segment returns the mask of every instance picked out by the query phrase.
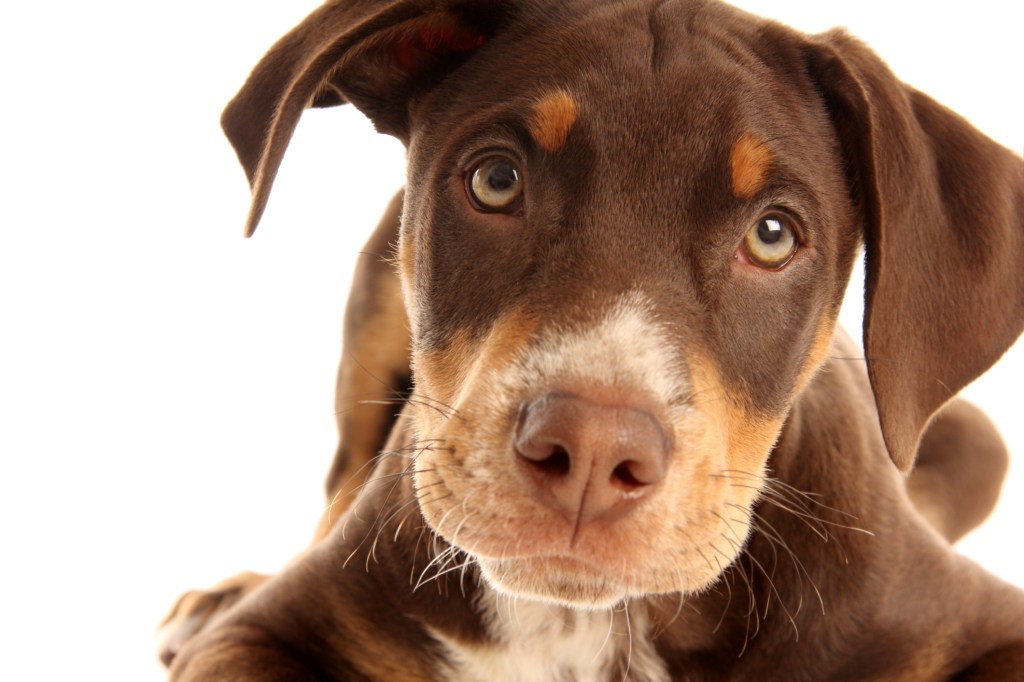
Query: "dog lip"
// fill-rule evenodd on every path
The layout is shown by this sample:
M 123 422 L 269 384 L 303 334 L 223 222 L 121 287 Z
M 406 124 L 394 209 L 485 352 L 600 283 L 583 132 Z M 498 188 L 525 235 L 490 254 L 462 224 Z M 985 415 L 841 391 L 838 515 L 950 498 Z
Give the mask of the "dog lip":
M 520 568 L 527 568 L 541 573 L 550 575 L 563 570 L 579 576 L 582 580 L 588 578 L 594 579 L 599 578 L 609 581 L 622 582 L 621 570 L 614 574 L 604 563 L 575 554 L 560 552 L 514 555 L 505 555 L 499 558 L 484 559 L 488 561 L 504 564 L 511 563 L 518 564 Z
M 624 553 L 629 551 L 629 537 L 627 533 L 615 532 L 616 521 L 597 521 L 586 524 L 575 524 L 570 520 L 551 512 L 550 523 L 538 522 L 530 525 L 535 531 L 510 548 L 505 530 L 474 536 L 460 543 L 462 549 L 480 560 L 525 562 L 542 561 L 568 561 L 588 566 L 598 572 L 607 573 L 606 567 L 614 565 L 620 568 Z

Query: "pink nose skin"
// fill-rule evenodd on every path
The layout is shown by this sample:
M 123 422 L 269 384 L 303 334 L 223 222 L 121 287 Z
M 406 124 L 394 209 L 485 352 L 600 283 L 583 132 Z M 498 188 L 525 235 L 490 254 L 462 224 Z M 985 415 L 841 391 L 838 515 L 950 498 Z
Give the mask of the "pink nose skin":
M 652 492 L 664 478 L 671 449 L 671 441 L 660 421 L 647 409 L 633 405 L 609 404 L 566 393 L 553 392 L 520 407 L 514 442 L 518 460 L 528 473 L 538 499 L 577 525 L 598 519 L 612 519 L 626 513 L 641 499 Z

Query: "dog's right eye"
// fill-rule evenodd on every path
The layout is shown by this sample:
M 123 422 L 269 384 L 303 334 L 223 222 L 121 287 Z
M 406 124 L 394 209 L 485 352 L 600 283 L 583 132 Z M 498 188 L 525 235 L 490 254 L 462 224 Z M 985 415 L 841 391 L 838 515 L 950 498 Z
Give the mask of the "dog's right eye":
M 746 262 L 763 269 L 772 270 L 779 270 L 789 262 L 797 251 L 799 246 L 798 237 L 790 219 L 781 213 L 773 212 L 762 216 L 748 231 L 738 252 Z
M 521 174 L 513 161 L 503 156 L 492 156 L 481 161 L 467 174 L 466 184 L 467 192 L 474 207 L 482 211 L 489 212 L 512 213 L 519 209 L 523 192 Z

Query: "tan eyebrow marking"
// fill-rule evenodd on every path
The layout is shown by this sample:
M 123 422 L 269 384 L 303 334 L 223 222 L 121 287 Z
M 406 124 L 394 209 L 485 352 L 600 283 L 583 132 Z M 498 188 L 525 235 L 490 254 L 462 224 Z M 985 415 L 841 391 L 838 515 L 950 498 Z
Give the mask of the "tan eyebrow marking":
M 737 141 L 732 148 L 730 156 L 730 164 L 733 193 L 737 198 L 746 199 L 751 197 L 763 188 L 767 177 L 767 172 L 772 161 L 770 150 L 765 142 L 750 134 L 744 134 Z
M 578 118 L 578 107 L 570 94 L 563 90 L 559 89 L 544 96 L 533 105 L 528 123 L 530 134 L 540 147 L 549 152 L 555 152 L 563 146 L 571 129 Z

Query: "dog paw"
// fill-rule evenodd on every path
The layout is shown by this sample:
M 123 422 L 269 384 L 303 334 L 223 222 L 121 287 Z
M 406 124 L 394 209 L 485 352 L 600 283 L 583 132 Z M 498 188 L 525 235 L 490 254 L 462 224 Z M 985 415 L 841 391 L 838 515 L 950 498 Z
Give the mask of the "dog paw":
M 158 654 L 161 661 L 168 666 L 187 641 L 202 631 L 217 617 L 227 611 L 241 599 L 266 581 L 270 576 L 249 572 L 244 572 L 222 581 L 209 590 L 195 590 L 187 592 L 179 598 L 159 625 L 158 638 Z

